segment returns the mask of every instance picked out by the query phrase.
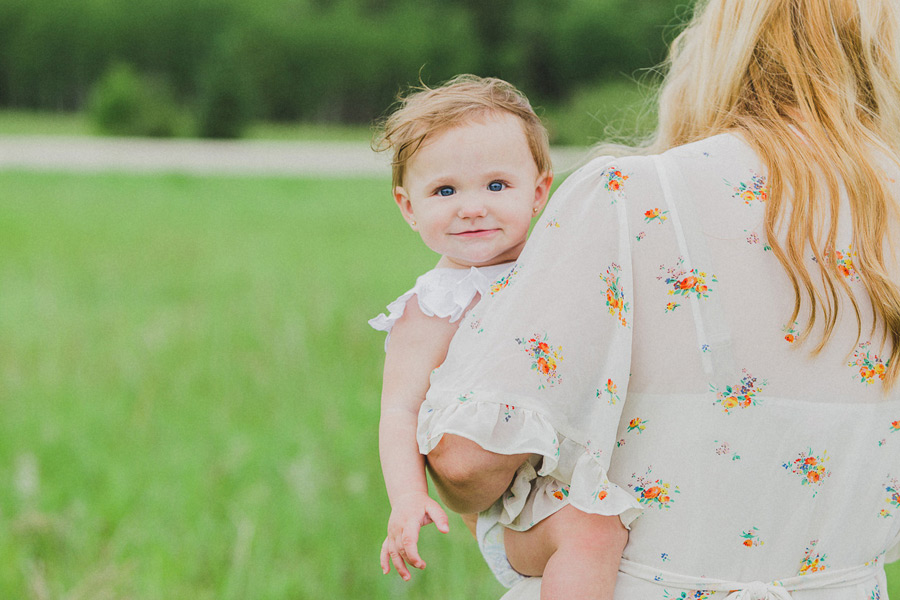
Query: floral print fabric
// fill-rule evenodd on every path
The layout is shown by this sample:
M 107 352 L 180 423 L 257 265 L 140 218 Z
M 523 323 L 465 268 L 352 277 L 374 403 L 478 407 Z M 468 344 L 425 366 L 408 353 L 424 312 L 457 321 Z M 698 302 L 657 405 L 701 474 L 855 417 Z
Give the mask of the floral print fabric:
M 667 152 L 662 175 L 655 157 L 598 158 L 570 176 L 553 197 L 520 258 L 516 281 L 473 308 L 482 333 L 461 325 L 444 365 L 435 373 L 420 423 L 420 446 L 426 452 L 445 430 L 468 436 L 495 452 L 535 452 L 542 458 L 534 469 L 559 481 L 553 492 L 583 511 L 620 515 L 631 529 L 624 557 L 633 568 L 620 574 L 615 599 L 708 598 L 723 600 L 743 582 L 757 590 L 783 589 L 795 600 L 856 600 L 884 594 L 882 562 L 895 556 L 900 528 L 900 388 L 884 394 L 885 349 L 879 328 L 870 332 L 871 310 L 860 282 L 854 280 L 852 235 L 848 219 L 838 223 L 838 257 L 860 307 L 864 338 L 857 340 L 857 323 L 848 303 L 823 351 L 811 354 L 822 333 L 822 314 L 812 323 L 804 312 L 791 322 L 794 291 L 765 235 L 764 216 L 769 194 L 767 171 L 750 147 L 736 136 L 722 135 Z M 490 424 L 449 429 L 439 423 L 460 410 L 458 395 L 474 390 L 475 404 L 492 415 Z M 515 585 L 508 598 L 537 598 L 533 583 Z M 507 519 L 532 521 L 542 514 L 507 511 Z M 517 417 L 503 421 L 503 405 L 515 405 Z M 703 577 L 726 583 L 703 588 Z M 554 351 L 556 376 L 548 380 Z M 842 573 L 855 573 L 843 588 Z M 811 252 L 806 266 L 818 268 Z

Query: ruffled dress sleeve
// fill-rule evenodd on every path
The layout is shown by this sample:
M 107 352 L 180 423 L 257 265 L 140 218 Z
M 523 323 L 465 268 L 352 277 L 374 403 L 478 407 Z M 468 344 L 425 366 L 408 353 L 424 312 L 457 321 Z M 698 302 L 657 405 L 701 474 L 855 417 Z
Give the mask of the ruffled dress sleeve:
M 387 306 L 388 314 L 382 313 L 367 322 L 376 330 L 388 332 L 385 342 L 386 351 L 391 330 L 395 322 L 402 317 L 408 301 L 416 295 L 419 308 L 426 315 L 441 318 L 449 318 L 451 323 L 458 321 L 478 294 L 484 295 L 490 292 L 492 286 L 510 270 L 512 262 L 484 267 L 472 267 L 468 269 L 436 268 L 418 277 L 415 286 Z
M 504 454 L 535 453 L 541 460 L 523 467 L 503 501 L 505 514 L 501 521 L 523 529 L 534 523 L 521 523 L 523 502 L 513 496 L 538 476 L 561 484 L 546 492 L 588 513 L 619 516 L 626 526 L 641 513 L 640 504 L 628 490 L 609 480 L 607 474 L 629 382 L 632 338 L 632 286 L 630 238 L 626 216 L 627 178 L 610 158 L 599 158 L 572 174 L 554 195 L 512 271 L 465 316 L 451 344 L 445 362 L 433 373 L 426 400 L 420 410 L 417 438 L 421 452 L 428 454 L 446 432 L 468 438 L 490 451 Z

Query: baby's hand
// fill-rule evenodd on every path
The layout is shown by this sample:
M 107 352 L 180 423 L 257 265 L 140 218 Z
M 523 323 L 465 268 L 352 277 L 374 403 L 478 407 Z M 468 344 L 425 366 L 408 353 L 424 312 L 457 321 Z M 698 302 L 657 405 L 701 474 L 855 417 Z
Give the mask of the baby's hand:
M 410 580 L 410 574 L 405 563 L 419 569 L 424 569 L 427 565 L 418 555 L 417 545 L 420 528 L 433 522 L 441 533 L 449 532 L 448 517 L 439 504 L 425 493 L 413 492 L 395 499 L 388 525 L 388 534 L 383 544 L 380 557 L 383 573 L 389 573 L 391 563 L 393 563 L 399 575 L 405 580 Z

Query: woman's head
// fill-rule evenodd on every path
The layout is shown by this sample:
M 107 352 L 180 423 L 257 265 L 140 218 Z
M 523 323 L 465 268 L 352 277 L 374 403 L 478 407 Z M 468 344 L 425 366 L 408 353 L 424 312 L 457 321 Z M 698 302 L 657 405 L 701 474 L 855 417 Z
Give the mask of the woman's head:
M 875 133 L 896 150 L 900 145 L 900 3 L 895 0 L 699 0 L 692 22 L 673 43 L 669 63 L 670 70 L 660 97 L 660 128 L 657 147 L 666 148 L 696 140 L 740 126 L 749 120 L 764 124 L 776 119 L 817 125 L 835 135 L 842 135 L 845 128 L 861 127 Z

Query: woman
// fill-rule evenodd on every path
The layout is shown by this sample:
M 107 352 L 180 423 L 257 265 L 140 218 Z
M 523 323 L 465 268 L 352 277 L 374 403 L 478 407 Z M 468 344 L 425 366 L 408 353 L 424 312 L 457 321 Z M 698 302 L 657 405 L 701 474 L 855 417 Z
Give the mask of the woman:
M 900 552 L 900 269 L 895 252 L 900 240 L 900 4 L 893 0 L 711 0 L 699 3 L 694 20 L 673 44 L 669 71 L 660 96 L 660 127 L 649 156 L 595 160 L 571 176 L 556 193 L 507 282 L 469 313 L 433 381 L 420 425 L 431 468 L 447 505 L 460 512 L 485 511 L 513 480 L 512 490 L 525 489 L 537 460 L 522 465 L 522 457 L 536 454 L 542 471 L 570 484 L 555 491 L 576 509 L 602 516 L 608 532 L 593 551 L 609 553 L 616 590 L 597 594 L 621 600 L 665 598 L 855 600 L 887 597 L 882 563 Z M 479 534 L 486 557 L 502 555 L 499 521 L 519 520 L 528 509 L 512 491 L 479 518 Z M 474 433 L 463 426 L 472 399 L 479 410 L 494 405 L 496 427 Z M 427 431 L 428 411 L 459 411 L 459 430 Z M 539 578 L 517 583 L 509 598 L 538 598 Z M 494 570 L 504 577 L 510 570 L 495 559 Z

